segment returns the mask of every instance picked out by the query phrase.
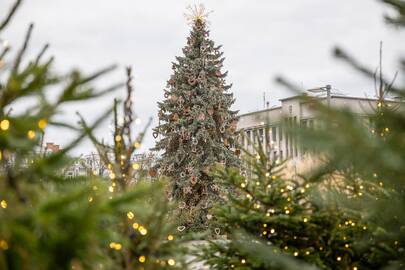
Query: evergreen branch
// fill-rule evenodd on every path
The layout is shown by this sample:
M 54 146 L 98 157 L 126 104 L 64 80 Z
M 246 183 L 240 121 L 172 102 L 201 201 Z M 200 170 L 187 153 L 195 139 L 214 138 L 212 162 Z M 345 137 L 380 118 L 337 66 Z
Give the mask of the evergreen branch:
M 14 62 L 14 65 L 12 69 L 12 74 L 17 74 L 18 72 L 18 70 L 22 60 L 22 58 L 28 46 L 31 36 L 34 25 L 32 22 L 29 26 L 28 30 L 25 37 L 24 42 L 22 47 L 18 53 L 16 58 Z
M 6 27 L 14 15 L 18 8 L 22 2 L 22 0 L 16 0 L 16 1 L 12 7 L 11 8 L 5 19 L 0 23 L 0 33 Z

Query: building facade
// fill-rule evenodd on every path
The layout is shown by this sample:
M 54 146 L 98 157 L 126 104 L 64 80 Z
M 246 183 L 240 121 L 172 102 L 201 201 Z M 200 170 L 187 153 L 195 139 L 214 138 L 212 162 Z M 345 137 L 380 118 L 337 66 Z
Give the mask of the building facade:
M 291 125 L 314 128 L 321 123 L 317 121 L 313 108 L 312 101 L 304 100 L 299 96 L 294 96 L 280 100 L 281 104 L 280 106 L 270 108 L 240 115 L 238 122 L 238 129 L 244 136 L 240 136 L 240 142 L 244 148 L 250 151 L 254 151 L 253 145 L 257 145 L 259 139 L 266 148 L 268 156 L 272 159 L 289 159 L 298 164 L 307 158 L 306 151 L 304 146 L 299 146 L 282 128 Z M 377 100 L 370 98 L 362 98 L 330 94 L 326 96 L 313 96 L 313 98 L 329 106 L 336 108 L 345 108 L 359 115 L 359 118 L 363 118 L 366 126 L 371 124 L 371 120 L 367 118 L 375 109 L 377 105 Z M 387 104 L 398 102 L 392 100 Z

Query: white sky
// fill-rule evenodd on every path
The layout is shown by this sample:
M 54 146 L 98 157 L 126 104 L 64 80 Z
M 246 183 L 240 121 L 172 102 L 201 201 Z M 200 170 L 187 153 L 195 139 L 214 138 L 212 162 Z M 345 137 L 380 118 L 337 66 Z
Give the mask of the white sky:
M 383 15 L 391 10 L 374 0 L 291 0 L 287 1 L 265 0 L 205 0 L 197 3 L 204 3 L 207 8 L 214 11 L 210 16 L 211 38 L 218 44 L 222 44 L 226 59 L 225 66 L 229 72 L 228 81 L 233 83 L 233 91 L 237 100 L 233 108 L 245 112 L 263 108 L 263 91 L 274 106 L 278 99 L 292 94 L 274 82 L 274 77 L 279 74 L 286 76 L 305 89 L 331 84 L 333 88 L 350 95 L 361 96 L 374 94 L 373 82 L 359 75 L 342 62 L 332 57 L 331 50 L 334 45 L 339 45 L 346 49 L 359 60 L 373 68 L 377 68 L 380 39 L 384 42 L 384 68 L 387 75 L 393 75 L 399 68 L 398 57 L 405 54 L 403 47 L 405 39 L 404 33 L 384 23 Z M 183 16 L 186 6 L 196 2 L 181 0 L 26 0 L 12 23 L 0 38 L 8 39 L 15 48 L 20 45 L 29 22 L 36 22 L 30 52 L 35 54 L 47 41 L 52 45 L 48 54 L 56 56 L 55 68 L 60 71 L 66 71 L 73 67 L 79 67 L 85 71 L 93 71 L 114 63 L 121 68 L 96 84 L 104 87 L 111 83 L 125 80 L 124 66 L 132 65 L 136 76 L 135 87 L 136 91 L 135 110 L 144 122 L 151 116 L 157 118 L 157 101 L 163 99 L 163 89 L 171 73 L 171 63 L 185 45 L 189 29 Z M 75 112 L 80 110 L 89 120 L 94 119 L 112 104 L 113 96 L 123 97 L 123 90 L 89 103 L 66 107 L 64 117 L 70 121 L 77 121 Z M 63 131 L 52 129 L 47 132 L 47 140 L 64 145 L 72 136 Z M 108 119 L 98 131 L 98 137 L 109 138 Z M 0 0 L 0 17 L 4 15 L 13 0 Z M 92 151 L 88 142 L 77 149 L 76 153 Z M 145 148 L 153 146 L 154 142 L 150 131 L 145 141 Z M 402 83 L 404 78 L 397 78 Z

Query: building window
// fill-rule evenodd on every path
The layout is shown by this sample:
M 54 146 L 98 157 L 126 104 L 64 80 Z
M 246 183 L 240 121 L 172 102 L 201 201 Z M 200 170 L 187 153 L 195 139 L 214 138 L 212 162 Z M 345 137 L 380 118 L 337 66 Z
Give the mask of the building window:
M 292 105 L 289 105 L 289 113 L 292 114 Z
M 274 125 L 274 127 L 272 127 L 272 141 L 276 142 L 276 133 L 277 129 Z
M 264 140 L 264 131 L 261 127 L 261 129 L 259 129 L 259 139 L 262 144 Z
M 250 145 L 251 143 L 251 131 L 249 130 L 250 131 L 246 131 L 247 143 L 247 145 Z
M 282 141 L 283 137 L 282 128 L 281 124 L 279 127 L 279 141 Z

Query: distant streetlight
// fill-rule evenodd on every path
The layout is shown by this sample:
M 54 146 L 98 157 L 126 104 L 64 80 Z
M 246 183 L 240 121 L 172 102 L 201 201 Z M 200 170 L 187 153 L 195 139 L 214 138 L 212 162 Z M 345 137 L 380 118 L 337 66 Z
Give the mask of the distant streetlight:
M 306 90 L 309 92 L 316 93 L 321 93 L 326 92 L 327 99 L 327 103 L 328 107 L 330 107 L 331 93 L 331 87 L 332 89 L 331 85 L 325 85 L 327 86 L 316 88 Z

